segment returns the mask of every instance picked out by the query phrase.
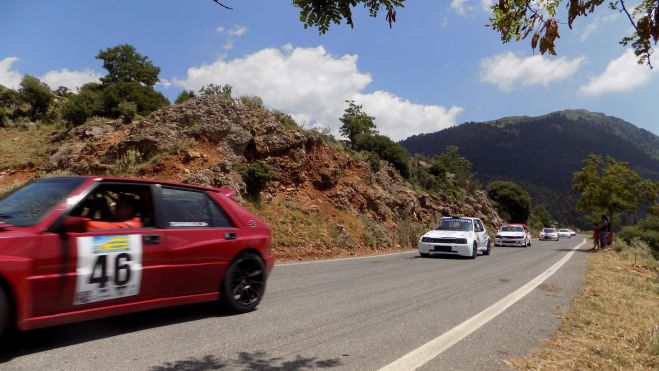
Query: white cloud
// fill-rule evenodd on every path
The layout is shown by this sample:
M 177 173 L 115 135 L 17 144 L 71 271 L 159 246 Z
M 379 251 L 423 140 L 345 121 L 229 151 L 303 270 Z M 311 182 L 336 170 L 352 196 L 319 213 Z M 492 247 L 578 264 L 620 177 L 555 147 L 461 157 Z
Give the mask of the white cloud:
M 455 106 L 448 109 L 442 106 L 416 104 L 385 91 L 376 91 L 368 94 L 358 94 L 353 97 L 358 104 L 362 104 L 364 111 L 375 118 L 379 130 L 395 140 L 402 140 L 414 134 L 437 131 L 454 125 L 458 115 L 463 112 L 463 108 Z
M 224 43 L 223 42 L 222 46 L 225 50 L 229 50 L 233 48 L 234 47 L 234 43 L 232 41 L 228 41 Z
M 233 25 L 227 32 L 230 36 L 234 36 L 239 37 L 241 36 L 247 32 L 247 28 L 245 26 L 237 25 Z
M 470 10 L 470 7 L 466 5 L 467 0 L 452 0 L 450 4 L 450 8 L 454 10 L 459 14 L 463 16 L 465 16 L 467 11 Z
M 447 109 L 442 106 L 416 104 L 390 93 L 381 91 L 366 94 L 365 90 L 372 80 L 370 74 L 359 71 L 357 64 L 358 57 L 354 55 L 334 56 L 330 54 L 321 46 L 314 48 L 295 48 L 289 44 L 281 48 L 266 48 L 244 57 L 230 60 L 219 59 L 213 63 L 189 68 L 185 79 L 173 79 L 174 84 L 187 89 L 196 90 L 206 84 L 231 84 L 235 95 L 259 95 L 267 105 L 287 112 L 297 119 L 308 125 L 317 124 L 330 127 L 335 134 L 339 126 L 338 120 L 346 106 L 345 100 L 353 99 L 363 106 L 368 114 L 375 116 L 379 130 L 395 139 L 400 139 L 422 131 L 434 131 L 452 125 L 463 108 L 453 107 Z
M 614 21 L 620 16 L 620 13 L 612 13 L 602 17 L 602 16 L 596 18 L 590 23 L 586 26 L 584 30 L 580 36 L 580 42 L 584 42 L 594 33 L 600 28 L 598 27 L 605 25 Z
M 657 74 L 657 70 L 650 70 L 647 65 L 639 65 L 636 57 L 632 49 L 627 49 L 621 56 L 609 62 L 605 70 L 598 76 L 591 78 L 588 84 L 581 87 L 580 92 L 585 95 L 595 96 L 610 93 L 615 93 L 626 92 L 649 83 Z
M 172 82 L 170 80 L 162 78 L 161 77 L 159 81 L 156 85 L 162 86 L 162 87 L 166 89 L 171 87 L 172 86 Z
M 481 81 L 487 82 L 495 85 L 504 91 L 509 91 L 513 89 L 518 85 L 527 86 L 538 85 L 542 85 L 546 86 L 553 82 L 563 80 L 575 74 L 582 65 L 584 58 L 580 57 L 572 59 L 568 59 L 564 57 L 554 60 L 538 55 L 522 58 L 510 52 L 506 52 L 481 60 Z
M 12 69 L 12 64 L 19 59 L 16 57 L 8 57 L 0 60 L 0 85 L 10 88 L 14 89 L 18 88 L 22 77 L 20 73 Z
M 216 28 L 216 32 L 220 33 L 224 33 L 226 29 L 224 28 L 226 27 L 220 26 Z
M 72 71 L 65 68 L 63 69 L 50 71 L 41 77 L 42 81 L 49 85 L 52 89 L 56 89 L 60 86 L 65 86 L 71 90 L 75 90 L 90 82 L 96 82 L 100 80 L 101 75 L 97 72 L 90 69 L 86 69 L 81 71 Z
M 481 5 L 484 12 L 491 13 L 492 11 L 491 6 L 494 5 L 495 0 L 481 0 Z

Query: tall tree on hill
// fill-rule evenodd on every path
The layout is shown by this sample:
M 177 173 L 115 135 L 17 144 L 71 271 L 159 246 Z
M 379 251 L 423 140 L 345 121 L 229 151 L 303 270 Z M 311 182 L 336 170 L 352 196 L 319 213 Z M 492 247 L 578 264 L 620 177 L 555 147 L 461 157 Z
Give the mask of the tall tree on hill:
M 365 113 L 362 106 L 357 104 L 352 100 L 345 102 L 349 104 L 345 110 L 343 115 L 339 120 L 343 123 L 339 130 L 342 135 L 348 138 L 353 146 L 354 146 L 357 137 L 362 134 L 374 134 L 378 131 L 375 130 L 376 126 L 374 122 L 375 118 Z
M 627 162 L 619 162 L 609 156 L 605 162 L 600 156 L 590 154 L 584 161 L 584 168 L 574 173 L 572 192 L 579 193 L 579 199 L 576 206 L 578 210 L 591 213 L 604 212 L 611 221 L 617 215 L 625 211 L 635 213 L 642 204 L 652 205 L 656 203 L 659 192 L 659 185 L 653 181 L 644 179 L 637 173 L 629 168 Z
M 508 181 L 494 181 L 489 183 L 487 189 L 489 198 L 494 202 L 497 209 L 504 219 L 507 219 L 508 222 L 522 223 L 526 223 L 529 217 L 531 209 L 531 198 L 527 191 L 515 183 Z
M 25 75 L 20 84 L 19 92 L 22 99 L 31 106 L 29 113 L 30 119 L 35 120 L 43 118 L 47 115 L 49 109 L 54 98 L 54 95 L 48 85 L 42 82 L 36 77 L 29 75 Z
M 132 45 L 123 44 L 100 51 L 95 58 L 103 61 L 103 67 L 108 71 L 107 75 L 101 78 L 102 83 L 106 85 L 121 82 L 137 82 L 150 87 L 154 86 L 159 80 L 160 68 L 154 65 L 149 58 L 138 53 Z

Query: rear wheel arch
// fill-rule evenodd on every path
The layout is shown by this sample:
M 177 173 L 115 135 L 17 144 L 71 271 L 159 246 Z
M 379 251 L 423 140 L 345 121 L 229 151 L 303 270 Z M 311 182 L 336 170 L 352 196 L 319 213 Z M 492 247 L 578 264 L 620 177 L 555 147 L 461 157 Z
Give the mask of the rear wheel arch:
M 17 313 L 17 299 L 14 291 L 11 285 L 8 280 L 1 276 L 0 277 L 0 288 L 4 293 L 6 297 L 7 301 L 8 313 L 7 324 L 8 328 L 16 327 Z

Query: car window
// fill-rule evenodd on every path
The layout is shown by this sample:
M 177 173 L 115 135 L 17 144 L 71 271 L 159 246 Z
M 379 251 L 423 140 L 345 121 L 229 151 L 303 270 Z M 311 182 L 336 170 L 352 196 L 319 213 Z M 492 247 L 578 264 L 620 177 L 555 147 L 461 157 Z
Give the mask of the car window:
M 28 184 L 11 193 L 0 201 L 0 221 L 21 227 L 25 227 L 34 225 L 76 188 L 83 183 L 84 179 L 80 178 L 52 178 L 36 181 Z
M 171 228 L 202 228 L 212 226 L 213 222 L 208 197 L 204 192 L 169 188 L 162 188 L 163 207 L 166 225 Z
M 520 226 L 505 226 L 501 228 L 501 231 L 508 232 L 523 232 L 524 230 L 524 228 Z
M 234 227 L 234 225 L 224 212 L 219 205 L 217 205 L 214 201 L 210 201 L 209 203 L 211 215 L 214 227 L 225 228 Z
M 99 184 L 77 205 L 73 209 L 69 215 L 88 219 L 87 226 L 91 230 L 104 229 L 116 229 L 154 227 L 153 201 L 150 186 L 142 184 L 120 183 Z
M 467 219 L 441 219 L 438 224 L 435 228 L 435 230 L 450 231 L 472 231 L 473 224 L 471 220 Z
M 482 232 L 484 231 L 484 227 L 480 221 L 481 220 L 475 220 L 476 231 L 478 232 Z

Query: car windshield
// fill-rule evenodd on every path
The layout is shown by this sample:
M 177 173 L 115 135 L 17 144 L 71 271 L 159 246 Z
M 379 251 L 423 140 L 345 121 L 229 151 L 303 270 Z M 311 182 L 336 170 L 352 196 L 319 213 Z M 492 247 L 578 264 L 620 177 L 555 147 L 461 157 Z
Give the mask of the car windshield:
M 524 228 L 520 226 L 503 226 L 501 229 L 502 232 L 524 232 Z
M 543 232 L 548 233 L 554 233 L 556 232 L 555 229 L 551 228 L 545 228 L 544 227 Z
M 472 221 L 468 219 L 441 219 L 435 229 L 435 230 L 450 231 L 472 231 L 473 225 Z
M 16 190 L 0 200 L 0 221 L 6 222 L 14 226 L 25 227 L 34 225 L 47 213 L 58 204 L 69 194 L 85 180 L 81 178 L 53 178 L 36 181 L 28 184 Z
M 561 229 L 560 232 L 569 232 L 569 230 L 565 229 Z

